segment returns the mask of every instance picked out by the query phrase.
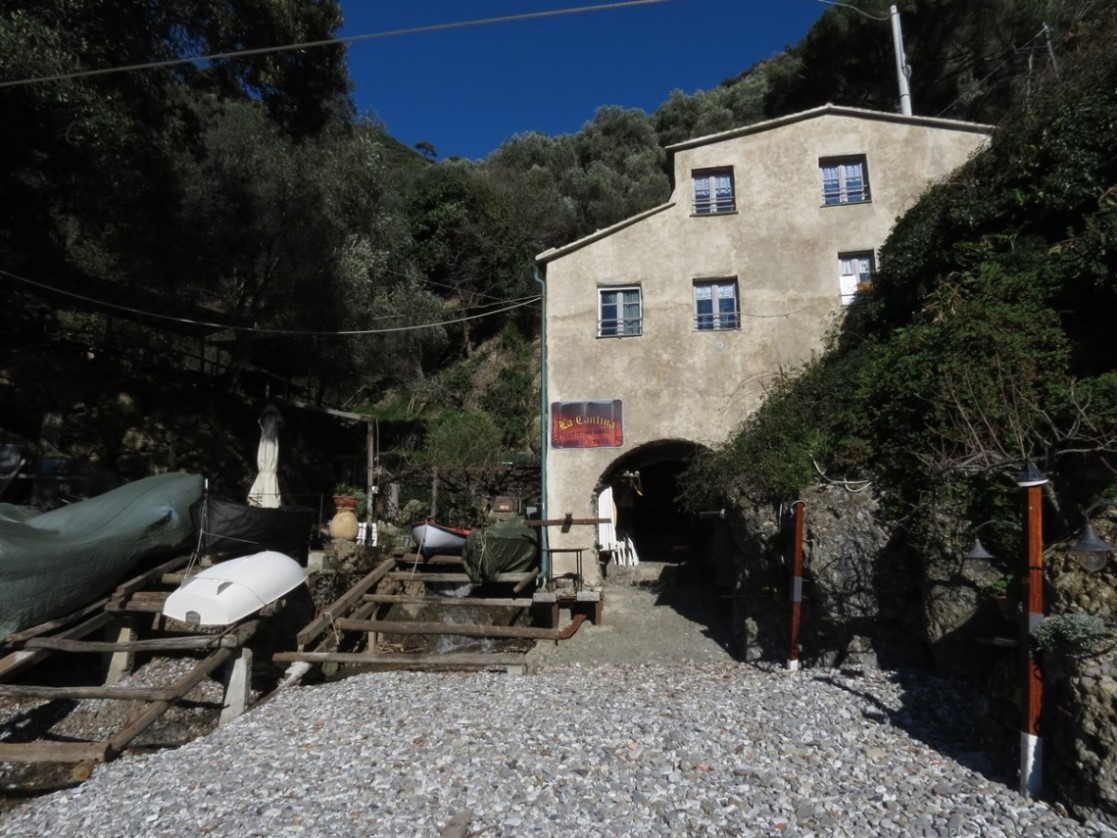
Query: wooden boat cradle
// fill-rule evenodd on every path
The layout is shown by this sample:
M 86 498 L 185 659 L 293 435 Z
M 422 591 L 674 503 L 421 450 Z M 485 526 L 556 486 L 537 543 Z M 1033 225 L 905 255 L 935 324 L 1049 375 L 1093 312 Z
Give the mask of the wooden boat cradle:
M 396 592 L 406 582 L 465 584 L 471 580 L 464 572 L 451 570 L 463 564 L 460 556 L 434 555 L 426 558 L 416 553 L 398 553 L 381 563 L 325 609 L 297 635 L 298 650 L 274 654 L 273 660 L 278 663 L 319 664 L 331 672 L 342 666 L 371 669 L 454 670 L 482 670 L 524 673 L 527 666 L 525 654 L 475 653 L 438 653 L 427 655 L 386 654 L 380 644 L 384 635 L 444 635 L 560 641 L 571 636 L 586 619 L 601 623 L 603 600 L 600 592 L 582 590 L 578 578 L 572 591 L 557 592 L 551 578 L 538 585 L 540 570 L 500 574 L 489 586 L 507 590 L 499 596 L 454 598 L 430 594 L 404 594 Z M 502 626 L 440 622 L 389 621 L 383 618 L 389 607 L 396 605 L 437 605 L 448 610 L 460 606 L 530 610 L 541 626 Z M 561 526 L 568 529 L 572 524 L 598 523 L 598 519 L 575 520 L 568 516 L 561 520 L 528 522 L 536 526 Z M 365 651 L 341 651 L 355 632 L 365 634 Z M 571 622 L 564 628 L 558 628 L 563 607 L 571 612 Z
M 190 557 L 181 556 L 151 569 L 119 585 L 112 593 L 62 618 L 52 620 L 9 636 L 0 661 L 0 695 L 52 700 L 117 699 L 145 704 L 126 724 L 101 741 L 66 741 L 0 742 L 0 762 L 25 763 L 74 763 L 76 779 L 88 777 L 93 765 L 111 760 L 207 677 L 224 664 L 231 667 L 219 722 L 225 723 L 249 708 L 252 655 L 246 644 L 275 606 L 269 607 L 217 634 L 172 634 L 147 640 L 135 640 L 137 619 L 148 614 L 156 626 L 163 624 L 162 606 L 172 586 L 181 581 Z M 13 675 L 58 653 L 101 653 L 109 657 L 103 686 L 50 686 L 6 683 Z M 208 652 L 189 673 L 161 689 L 113 686 L 131 672 L 136 652 L 155 652 L 164 654 Z M 87 639 L 99 631 L 112 640 Z
M 582 590 L 578 578 L 573 591 L 556 591 L 553 578 L 538 583 L 539 570 L 499 575 L 493 585 L 507 589 L 507 595 L 460 598 L 396 593 L 404 582 L 465 584 L 469 576 L 450 569 L 461 564 L 461 557 L 400 554 L 389 557 L 318 614 L 297 636 L 297 650 L 273 654 L 273 662 L 293 664 L 294 672 L 273 691 L 250 704 L 252 653 L 246 644 L 275 606 L 270 606 L 219 634 L 178 634 L 146 640 L 135 640 L 135 620 L 147 614 L 157 627 L 163 623 L 162 608 L 170 587 L 183 581 L 189 556 L 178 557 L 120 584 L 112 593 L 68 615 L 10 635 L 0 657 L 0 695 L 56 700 L 117 699 L 146 704 L 129 722 L 102 741 L 0 743 L 0 762 L 75 764 L 74 779 L 87 779 L 95 764 L 111 760 L 221 665 L 231 666 L 220 719 L 221 724 L 270 699 L 279 689 L 297 682 L 313 663 L 328 670 L 346 666 L 376 669 L 526 671 L 526 654 L 445 653 L 420 656 L 382 653 L 381 636 L 410 634 L 455 635 L 561 641 L 573 635 L 586 619 L 601 622 L 603 601 L 600 592 Z M 544 626 L 505 626 L 389 621 L 381 616 L 393 604 L 434 605 L 449 608 L 460 606 L 530 609 Z M 5 683 L 10 677 L 55 654 L 100 653 L 110 656 L 103 686 L 49 686 Z M 113 686 L 131 671 L 136 652 L 192 652 L 209 651 L 188 674 L 162 689 Z M 343 638 L 356 632 L 366 635 L 366 652 L 340 651 Z M 530 522 L 538 526 L 598 523 L 598 519 L 576 520 Z M 560 608 L 571 611 L 571 623 L 559 629 Z M 98 631 L 109 635 L 109 640 L 86 639 Z

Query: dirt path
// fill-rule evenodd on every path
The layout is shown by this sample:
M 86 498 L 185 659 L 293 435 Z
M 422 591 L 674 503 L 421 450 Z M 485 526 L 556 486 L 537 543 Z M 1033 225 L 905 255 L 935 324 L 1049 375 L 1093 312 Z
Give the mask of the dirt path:
M 530 655 L 535 665 L 541 667 L 582 665 L 586 666 L 649 663 L 728 662 L 734 659 L 730 651 L 729 600 L 708 581 L 688 577 L 679 565 L 659 562 L 645 562 L 630 568 L 615 568 L 605 580 L 602 625 L 584 624 L 573 637 L 558 644 L 541 643 Z

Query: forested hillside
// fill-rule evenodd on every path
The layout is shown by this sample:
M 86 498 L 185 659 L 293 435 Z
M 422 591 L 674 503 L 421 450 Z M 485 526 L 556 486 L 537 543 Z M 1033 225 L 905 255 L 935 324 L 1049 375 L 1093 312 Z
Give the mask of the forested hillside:
M 578 134 L 514 136 L 483 161 L 433 160 L 428 149 L 406 150 L 351 106 L 342 48 L 271 52 L 117 73 L 112 68 L 331 37 L 341 22 L 337 2 L 75 2 L 71 0 L 11 0 L 0 13 L 0 97 L 6 125 L 0 140 L 0 386 L 3 396 L 0 430 L 37 442 L 46 416 L 62 417 L 57 447 L 131 477 L 155 468 L 197 466 L 234 486 L 248 473 L 254 413 L 268 395 L 379 415 L 400 462 L 468 464 L 531 448 L 536 430 L 538 287 L 532 279 L 533 256 L 655 205 L 670 194 L 665 145 L 829 102 L 895 110 L 897 101 L 886 1 L 862 0 L 828 9 L 801 43 L 695 96 L 674 92 L 653 115 L 604 105 Z M 1063 95 L 1056 74 L 1113 14 L 1112 1 L 911 0 L 901 3 L 916 113 L 992 122 Z M 873 314 L 857 314 L 857 323 L 883 322 L 921 298 L 917 289 L 886 297 L 887 274 Z M 242 426 L 240 439 L 221 429 Z

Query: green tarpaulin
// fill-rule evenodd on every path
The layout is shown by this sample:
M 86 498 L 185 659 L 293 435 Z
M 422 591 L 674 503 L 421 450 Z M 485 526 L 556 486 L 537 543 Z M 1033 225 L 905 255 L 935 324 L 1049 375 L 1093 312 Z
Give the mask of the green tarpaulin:
M 40 514 L 25 516 L 9 506 L 0 517 L 0 640 L 16 631 L 68 613 L 107 593 L 146 557 L 186 546 L 194 531 L 190 510 L 203 494 L 202 477 L 175 472 L 142 479 L 92 498 Z
M 538 564 L 539 552 L 538 528 L 526 526 L 524 517 L 506 519 L 483 529 L 473 531 L 467 538 L 462 554 L 465 571 L 475 585 L 493 580 L 498 574 L 528 571 Z

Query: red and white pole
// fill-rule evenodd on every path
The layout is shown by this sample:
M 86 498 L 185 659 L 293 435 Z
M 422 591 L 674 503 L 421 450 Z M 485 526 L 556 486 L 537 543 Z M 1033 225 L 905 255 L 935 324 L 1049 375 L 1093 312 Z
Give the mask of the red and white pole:
M 791 607 L 790 622 L 790 641 L 787 668 L 790 672 L 799 670 L 800 628 L 802 593 L 804 518 L 805 503 L 800 500 L 793 503 L 794 519 L 793 556 L 791 573 L 790 596 Z
M 1042 487 L 1048 479 L 1030 462 L 1017 481 L 1024 492 L 1024 519 L 1023 524 L 1026 570 L 1024 612 L 1021 619 L 1021 634 L 1020 641 L 1023 684 L 1022 717 L 1020 744 L 1020 794 L 1030 798 L 1037 797 L 1042 787 L 1043 744 L 1040 729 L 1043 688 L 1042 676 L 1032 646 L 1032 631 L 1044 618 L 1043 584 L 1042 505 Z

